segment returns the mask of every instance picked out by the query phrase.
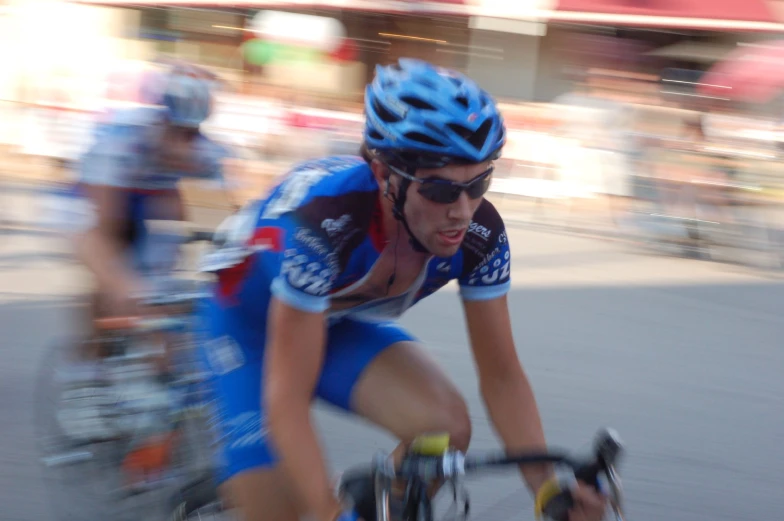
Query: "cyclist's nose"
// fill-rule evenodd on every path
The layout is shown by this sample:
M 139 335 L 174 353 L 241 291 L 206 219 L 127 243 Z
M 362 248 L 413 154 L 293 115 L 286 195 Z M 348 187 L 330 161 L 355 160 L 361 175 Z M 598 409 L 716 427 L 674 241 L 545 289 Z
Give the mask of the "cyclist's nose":
M 449 219 L 462 221 L 466 222 L 470 220 L 472 217 L 474 209 L 471 200 L 465 192 L 462 192 L 456 201 L 449 206 L 447 215 Z

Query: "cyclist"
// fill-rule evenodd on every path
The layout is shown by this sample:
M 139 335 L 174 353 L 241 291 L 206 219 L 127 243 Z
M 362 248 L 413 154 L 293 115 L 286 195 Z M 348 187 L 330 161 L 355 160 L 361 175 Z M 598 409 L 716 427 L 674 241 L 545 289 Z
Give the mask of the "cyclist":
M 379 68 L 365 93 L 366 120 L 362 157 L 338 156 L 306 161 L 294 167 L 266 197 L 250 204 L 221 227 L 226 236 L 223 245 L 205 258 L 204 270 L 217 273 L 213 296 L 205 303 L 203 352 L 212 374 L 216 405 L 216 426 L 221 442 L 221 484 L 230 504 L 239 508 L 245 521 L 289 521 L 309 513 L 319 521 L 357 519 L 335 498 L 309 412 L 313 395 L 386 429 L 402 442 L 396 454 L 419 434 L 436 431 L 449 432 L 454 447 L 466 450 L 472 429 L 465 402 L 440 368 L 426 356 L 414 337 L 394 322 L 409 307 L 454 279 L 458 281 L 483 397 L 493 423 L 507 448 L 544 448 L 545 440 L 535 399 L 515 350 L 506 296 L 510 286 L 510 249 L 503 221 L 491 203 L 483 199 L 505 140 L 505 126 L 494 101 L 469 78 L 418 60 L 400 59 L 397 64 Z M 604 497 L 586 486 L 579 489 L 572 520 L 599 520 L 604 510 Z M 523 470 L 529 489 L 536 490 L 550 475 L 549 467 Z
M 93 142 L 80 161 L 70 214 L 65 220 L 77 257 L 93 275 L 96 285 L 89 307 L 90 328 L 95 317 L 138 314 L 137 298 L 154 288 L 154 283 L 175 266 L 179 246 L 175 234 L 149 234 L 145 222 L 149 219 L 185 221 L 185 212 L 177 182 L 184 177 L 223 180 L 222 161 L 229 151 L 201 133 L 199 128 L 211 112 L 213 76 L 208 71 L 186 63 L 170 63 L 143 76 L 138 86 L 147 104 L 113 111 L 96 126 Z M 100 438 L 111 435 L 95 405 L 104 382 L 97 359 L 101 353 L 88 342 L 70 362 L 63 376 L 68 384 L 59 417 L 66 432 L 77 438 Z

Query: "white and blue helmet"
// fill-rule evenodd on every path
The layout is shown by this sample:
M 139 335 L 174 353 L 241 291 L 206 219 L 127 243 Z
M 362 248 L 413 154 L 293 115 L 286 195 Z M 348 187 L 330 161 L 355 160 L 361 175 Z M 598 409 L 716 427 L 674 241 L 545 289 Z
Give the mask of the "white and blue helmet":
M 164 72 L 153 74 L 143 85 L 143 97 L 152 104 L 160 105 L 166 108 L 169 122 L 173 125 L 187 127 L 196 128 L 209 117 L 212 107 L 212 90 L 215 79 L 214 75 L 200 68 L 194 66 L 177 64 Z

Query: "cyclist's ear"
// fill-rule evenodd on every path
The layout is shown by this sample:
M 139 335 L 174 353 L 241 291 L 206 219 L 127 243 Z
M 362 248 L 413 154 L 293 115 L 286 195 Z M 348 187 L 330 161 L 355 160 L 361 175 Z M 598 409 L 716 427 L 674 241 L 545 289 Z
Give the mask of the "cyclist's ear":
M 374 177 L 380 186 L 385 186 L 389 181 L 390 176 L 390 172 L 387 166 L 378 159 L 373 159 L 370 163 L 371 170 L 373 171 Z

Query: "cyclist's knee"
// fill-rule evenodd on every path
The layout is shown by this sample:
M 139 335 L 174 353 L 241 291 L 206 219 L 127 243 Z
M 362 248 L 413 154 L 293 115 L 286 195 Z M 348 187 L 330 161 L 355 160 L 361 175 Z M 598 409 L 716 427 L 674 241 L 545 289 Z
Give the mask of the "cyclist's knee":
M 461 450 L 466 450 L 470 442 L 472 431 L 472 426 L 467 406 L 464 400 L 456 391 L 445 392 L 435 401 L 433 410 L 429 412 L 426 422 L 420 428 L 420 432 L 414 434 L 415 436 L 423 433 L 444 432 L 449 434 L 451 447 Z M 402 440 L 409 444 L 412 440 Z
M 444 423 L 444 430 L 450 434 L 450 444 L 455 448 L 461 450 L 466 450 L 470 442 L 472 431 L 472 426 L 466 403 L 460 395 L 456 394 L 452 394 L 445 402 L 443 411 L 445 416 L 440 420 Z

